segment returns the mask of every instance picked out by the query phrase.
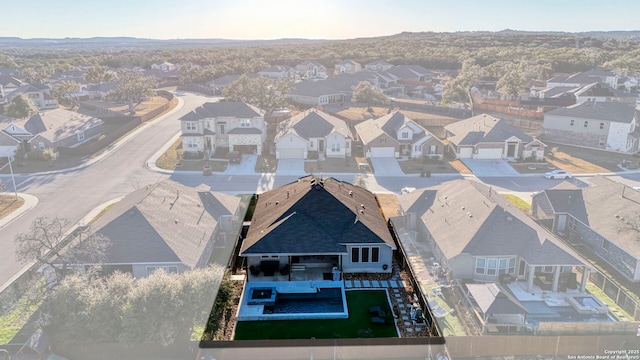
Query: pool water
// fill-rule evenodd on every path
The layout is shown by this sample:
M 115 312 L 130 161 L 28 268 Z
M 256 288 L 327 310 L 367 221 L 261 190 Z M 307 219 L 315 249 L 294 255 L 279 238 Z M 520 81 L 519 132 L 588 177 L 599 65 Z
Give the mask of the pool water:
M 314 293 L 309 293 L 277 294 L 274 305 L 264 307 L 263 314 L 293 314 L 316 313 L 332 313 L 345 312 L 342 296 L 342 292 L 340 288 L 320 288 L 318 292 Z

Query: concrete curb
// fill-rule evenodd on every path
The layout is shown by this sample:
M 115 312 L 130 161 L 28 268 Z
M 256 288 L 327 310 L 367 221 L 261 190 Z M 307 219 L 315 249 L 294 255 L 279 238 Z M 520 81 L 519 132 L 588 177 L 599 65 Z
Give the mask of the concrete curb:
M 24 199 L 24 202 L 22 206 L 6 216 L 0 220 L 0 229 L 1 229 L 8 225 L 29 211 L 37 206 L 39 202 L 39 198 L 33 195 L 24 193 L 18 193 L 18 197 Z M 11 193 L 3 193 L 6 194 L 13 194 Z

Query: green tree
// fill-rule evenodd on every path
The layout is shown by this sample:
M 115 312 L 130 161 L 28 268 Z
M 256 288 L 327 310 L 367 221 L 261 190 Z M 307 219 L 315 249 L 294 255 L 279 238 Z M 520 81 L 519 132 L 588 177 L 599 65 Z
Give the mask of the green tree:
M 23 94 L 20 94 L 13 98 L 6 108 L 6 115 L 15 118 L 25 118 L 31 116 L 37 112 L 37 108 L 31 99 L 27 95 Z
M 496 90 L 502 94 L 510 96 L 517 100 L 521 92 L 525 89 L 526 81 L 524 74 L 524 70 L 522 65 L 516 64 L 512 64 L 508 66 L 506 71 L 498 80 L 496 84 Z
M 475 63 L 475 61 L 470 59 L 463 62 L 462 67 L 457 76 L 453 79 L 446 82 L 443 93 L 442 102 L 446 104 L 454 100 L 460 101 L 470 105 L 472 102 L 470 91 L 473 86 L 477 85 L 482 73 L 481 67 Z
M 138 71 L 130 69 L 124 69 L 117 72 L 118 87 L 112 91 L 111 96 L 118 100 L 127 101 L 129 104 L 129 109 L 132 114 L 135 114 L 135 107 L 134 103 L 138 103 L 147 96 L 152 96 L 154 92 L 153 89 L 157 86 L 157 82 L 155 78 L 151 76 L 144 76 Z
M 37 84 L 41 84 L 45 82 L 53 73 L 53 69 L 48 66 L 40 66 L 36 67 L 26 67 L 21 70 L 21 75 L 27 79 L 32 83 Z
M 78 105 L 78 99 L 80 92 L 80 84 L 75 81 L 64 80 L 54 84 L 51 91 L 51 95 L 58 100 L 59 103 L 63 104 L 68 104 L 72 109 Z
M 275 81 L 265 77 L 249 78 L 244 75 L 238 79 L 225 87 L 222 94 L 227 101 L 235 101 L 248 103 L 258 107 L 266 111 L 266 117 L 270 116 L 273 110 L 277 108 L 286 106 L 287 102 L 285 96 L 290 91 L 290 86 L 289 82 L 285 80 Z
M 381 89 L 373 85 L 367 81 L 362 81 L 352 88 L 353 90 L 353 101 L 359 103 L 364 103 L 368 107 L 375 105 L 385 106 L 390 104 L 389 98 L 385 95 Z
M 99 84 L 104 82 L 109 81 L 113 78 L 112 74 L 108 72 L 108 67 L 101 65 L 94 65 L 88 69 L 85 73 L 85 80 L 93 84 Z

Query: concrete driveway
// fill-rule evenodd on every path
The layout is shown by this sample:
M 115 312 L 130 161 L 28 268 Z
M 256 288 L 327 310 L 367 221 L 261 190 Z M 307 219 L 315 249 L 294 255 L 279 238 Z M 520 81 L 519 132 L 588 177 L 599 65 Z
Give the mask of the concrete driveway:
M 460 160 L 472 171 L 475 176 L 480 177 L 496 177 L 513 176 L 517 176 L 520 174 L 505 160 L 464 159 Z
M 240 164 L 229 164 L 223 174 L 236 175 L 255 175 L 255 168 L 258 156 L 251 154 L 242 154 L 242 160 Z
M 306 174 L 304 168 L 304 159 L 280 159 L 277 166 L 276 175 L 296 175 L 303 176 Z
M 374 176 L 400 176 L 404 174 L 395 158 L 376 158 L 372 157 L 370 159 L 374 169 Z

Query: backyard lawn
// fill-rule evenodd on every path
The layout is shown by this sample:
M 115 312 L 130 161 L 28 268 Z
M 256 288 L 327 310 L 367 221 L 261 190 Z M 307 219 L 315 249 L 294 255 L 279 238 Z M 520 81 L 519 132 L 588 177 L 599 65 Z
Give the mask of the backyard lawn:
M 346 291 L 347 304 L 349 315 L 349 319 L 304 320 L 246 321 L 238 322 L 236 326 L 234 340 L 288 339 L 309 339 L 313 337 L 317 339 L 348 338 L 378 338 L 385 337 L 389 338 L 398 336 L 393 319 L 387 319 L 387 325 L 372 324 L 368 308 L 374 306 L 380 306 L 384 309 L 389 307 L 386 291 L 358 290 Z

